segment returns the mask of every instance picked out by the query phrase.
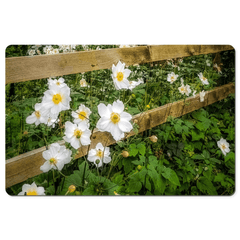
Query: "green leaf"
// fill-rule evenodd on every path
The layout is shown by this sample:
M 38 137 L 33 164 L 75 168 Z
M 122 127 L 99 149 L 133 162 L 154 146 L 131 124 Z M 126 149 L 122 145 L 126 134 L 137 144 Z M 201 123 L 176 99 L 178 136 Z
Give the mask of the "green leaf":
M 191 131 L 192 135 L 192 141 L 197 141 L 201 139 L 204 139 L 204 133 L 202 132 L 198 132 L 194 130 Z
M 129 183 L 127 190 L 130 192 L 139 192 L 140 191 L 142 187 L 142 183 L 138 181 L 134 180 L 130 180 Z
M 48 186 L 50 187 L 46 188 L 46 192 L 51 195 L 54 195 L 55 193 L 55 188 L 52 184 L 52 186 Z
M 227 154 L 224 159 L 225 159 L 225 162 L 229 161 L 230 159 L 233 160 L 235 159 L 235 153 L 233 152 L 231 152 Z
M 146 152 L 146 146 L 143 144 L 141 143 L 137 145 L 137 148 L 140 154 L 144 156 Z
M 163 168 L 162 176 L 169 180 L 170 182 L 178 186 L 180 186 L 180 183 L 177 175 L 175 171 L 169 168 Z
M 130 144 L 129 149 L 130 149 L 129 154 L 129 156 L 134 156 L 135 157 L 138 153 L 138 149 L 136 148 L 136 144 Z
M 174 127 L 175 130 L 177 134 L 180 134 L 182 132 L 182 128 L 179 124 L 175 124 Z
M 148 167 L 148 171 L 147 173 L 148 175 L 152 180 L 154 184 L 155 190 L 156 192 L 156 190 L 160 193 L 158 194 L 163 194 L 165 190 L 166 187 L 165 182 L 161 175 L 159 174 L 158 173 L 152 165 L 149 165 Z
M 156 167 L 158 165 L 158 161 L 156 156 L 151 155 L 147 158 L 149 159 L 149 164 L 153 166 L 154 167 Z
M 93 185 L 91 185 L 85 189 L 82 193 L 82 195 L 89 195 L 87 196 L 92 195 L 97 195 L 97 192 L 95 190 L 95 186 Z
M 145 163 L 145 158 L 146 160 L 145 156 L 139 155 L 140 160 L 135 160 L 131 162 L 135 165 L 141 165 L 142 167 L 143 163 Z
M 216 190 L 212 183 L 209 179 L 205 177 L 201 177 L 199 181 L 197 181 L 197 186 L 200 191 L 206 194 L 207 192 L 210 195 L 218 195 Z

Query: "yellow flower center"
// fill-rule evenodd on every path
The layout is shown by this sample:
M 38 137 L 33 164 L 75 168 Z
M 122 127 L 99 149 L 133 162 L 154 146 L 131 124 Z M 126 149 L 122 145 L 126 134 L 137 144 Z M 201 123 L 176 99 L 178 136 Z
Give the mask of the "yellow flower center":
M 39 117 L 41 116 L 39 111 L 35 111 L 35 114 L 37 118 L 41 118 Z
M 171 76 L 171 81 L 174 81 L 175 77 L 173 76 Z
M 120 120 L 120 115 L 117 113 L 113 113 L 115 112 L 111 113 L 110 120 L 115 124 L 119 122 Z
M 225 144 L 222 144 L 222 149 L 225 150 L 226 148 Z
M 31 191 L 31 190 L 27 192 L 26 195 L 38 195 L 36 191 L 34 190 Z
M 62 83 L 58 82 L 57 81 L 56 85 L 60 85 Z
M 207 78 L 203 77 L 202 80 L 205 81 L 206 79 Z
M 82 134 L 82 131 L 78 129 L 75 129 L 74 132 L 74 136 L 76 136 L 76 138 L 80 138 Z
M 53 94 L 52 102 L 53 100 L 54 104 L 59 104 L 62 100 L 62 96 L 59 94 L 55 94 L 54 96 Z
M 124 76 L 122 72 L 118 72 L 117 75 L 117 80 L 121 82 L 122 81 Z
M 102 150 L 97 150 L 96 156 L 97 156 L 101 158 L 103 157 L 104 153 Z
M 86 112 L 82 111 L 83 112 L 80 112 L 78 116 L 80 118 L 78 119 L 85 120 L 87 116 Z
M 49 161 L 51 165 L 52 164 L 56 165 L 57 164 L 57 160 L 55 158 L 51 158 Z

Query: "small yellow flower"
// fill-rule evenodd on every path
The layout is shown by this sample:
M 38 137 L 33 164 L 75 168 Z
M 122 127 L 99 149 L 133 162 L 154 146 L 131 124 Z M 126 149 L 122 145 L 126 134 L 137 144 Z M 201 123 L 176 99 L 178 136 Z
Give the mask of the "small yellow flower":
M 150 106 L 148 105 L 145 107 L 150 108 Z

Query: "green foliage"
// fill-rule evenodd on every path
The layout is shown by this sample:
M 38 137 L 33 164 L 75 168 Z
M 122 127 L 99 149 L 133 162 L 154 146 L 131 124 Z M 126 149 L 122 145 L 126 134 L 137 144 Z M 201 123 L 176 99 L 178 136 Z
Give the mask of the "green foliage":
M 63 168 L 62 173 L 50 171 L 11 187 L 6 191 L 12 195 L 17 195 L 21 190 L 24 183 L 30 184 L 34 181 L 39 186 L 44 186 L 46 195 L 113 195 L 117 194 L 124 195 L 232 195 L 235 190 L 235 102 L 234 95 L 229 95 L 229 97 L 216 103 L 178 118 L 169 117 L 167 122 L 138 135 L 140 123 L 133 123 L 133 130 L 137 135 L 124 141 L 119 141 L 111 147 L 111 162 L 98 169 L 83 157 L 72 161 Z M 210 90 L 215 86 L 219 86 L 234 81 L 234 54 L 231 50 L 226 53 L 222 53 L 223 64 L 222 75 L 213 68 L 213 54 L 187 57 L 181 62 L 174 58 L 170 64 L 165 61 L 151 65 L 149 63 L 128 67 L 132 72 L 128 80 L 136 81 L 140 77 L 145 82 L 133 89 L 117 91 L 114 86 L 111 77 L 111 70 L 107 69 L 63 76 L 71 90 L 71 110 L 61 112 L 60 121 L 53 129 L 42 124 L 38 126 L 26 124 L 26 117 L 33 113 L 35 104 L 41 102 L 44 92 L 48 89 L 47 79 L 43 79 L 6 85 L 6 155 L 7 159 L 63 139 L 65 129 L 63 125 L 66 121 L 72 121 L 71 113 L 77 109 L 79 105 L 83 104 L 91 109 L 90 122 L 90 129 L 94 128 L 99 118 L 97 107 L 98 103 L 110 104 L 118 98 L 125 103 L 125 110 L 132 115 L 139 114 L 149 109 L 147 105 L 152 109 L 185 98 L 177 91 L 180 84 L 179 78 L 183 78 L 185 84 L 189 84 L 197 92 Z M 6 57 L 25 56 L 32 46 L 19 46 L 9 46 L 6 50 Z M 225 157 L 217 145 L 220 138 L 225 138 L 230 145 L 230 151 Z M 178 80 L 171 84 L 166 81 L 167 74 L 174 72 L 179 75 Z M 210 85 L 203 85 L 197 75 L 201 71 L 209 80 Z M 90 86 L 86 88 L 80 87 L 79 81 L 84 78 Z M 156 135 L 159 140 L 153 144 L 148 137 L 152 135 Z M 124 150 L 129 151 L 129 157 L 125 158 L 120 154 Z M 73 184 L 77 189 L 71 193 L 67 189 Z M 102 49 L 116 46 L 100 45 Z M 80 51 L 84 50 L 81 45 L 75 50 Z M 88 45 L 92 50 L 97 48 L 93 45 Z M 71 148 L 74 157 L 77 151 Z

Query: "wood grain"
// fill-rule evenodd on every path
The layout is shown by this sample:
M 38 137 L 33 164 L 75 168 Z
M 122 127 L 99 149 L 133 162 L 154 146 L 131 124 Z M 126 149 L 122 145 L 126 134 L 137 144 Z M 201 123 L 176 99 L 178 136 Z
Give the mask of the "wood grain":
M 133 120 L 137 120 L 140 127 L 138 132 L 142 132 L 164 123 L 170 115 L 175 117 L 179 117 L 188 113 L 206 106 L 223 99 L 227 97 L 231 93 L 235 93 L 235 83 L 230 83 L 219 87 L 218 87 L 213 90 L 206 92 L 205 99 L 204 103 L 199 101 L 199 94 L 195 97 L 191 97 L 187 98 L 185 102 L 183 100 L 176 102 L 167 104 L 163 106 L 138 114 L 133 117 Z M 46 147 L 43 147 L 32 151 L 7 160 L 6 163 L 6 188 L 26 180 L 31 177 L 33 177 L 43 172 L 40 171 L 40 167 L 45 161 L 42 156 L 42 152 L 46 150 Z M 105 146 L 114 145 L 115 141 L 109 133 L 105 132 L 100 132 L 95 130 L 91 138 L 91 144 L 89 149 L 94 148 L 99 141 Z M 77 154 L 75 158 L 81 157 L 87 154 L 88 146 L 86 146 L 79 149 Z M 128 133 L 126 137 L 134 136 L 134 131 Z M 65 141 L 60 141 L 61 146 Z
M 108 69 L 112 67 L 112 64 L 116 64 L 120 60 L 128 65 L 139 64 L 156 61 L 202 54 L 214 53 L 233 49 L 233 47 L 229 45 L 150 45 L 148 46 L 143 46 L 128 48 L 117 48 L 100 50 L 90 51 L 82 51 L 71 53 L 63 53 L 52 55 L 42 55 L 19 57 L 6 58 L 6 84 L 20 82 L 45 78 L 54 77 L 102 69 Z

